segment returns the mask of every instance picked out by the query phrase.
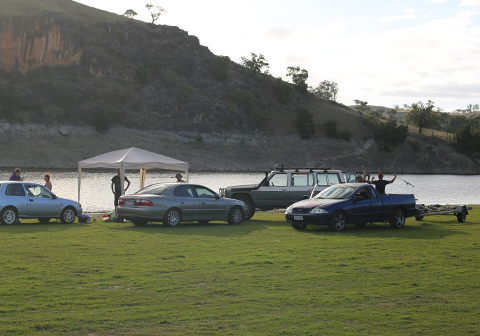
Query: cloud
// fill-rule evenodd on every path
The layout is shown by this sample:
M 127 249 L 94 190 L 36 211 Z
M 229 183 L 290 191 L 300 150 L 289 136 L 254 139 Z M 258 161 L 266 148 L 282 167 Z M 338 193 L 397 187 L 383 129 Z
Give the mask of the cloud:
M 294 33 L 298 30 L 298 27 L 292 26 L 274 26 L 276 27 L 271 27 L 267 29 L 264 33 L 265 35 L 280 39 L 283 39 Z
M 389 22 L 393 21 L 409 19 L 414 19 L 419 17 L 416 15 L 399 15 L 397 16 L 392 16 L 380 18 L 378 21 L 381 22 Z
M 449 0 L 431 0 L 431 2 L 435 4 L 436 3 L 445 3 Z
M 471 6 L 473 7 L 480 6 L 480 0 L 463 0 L 460 4 L 460 6 Z

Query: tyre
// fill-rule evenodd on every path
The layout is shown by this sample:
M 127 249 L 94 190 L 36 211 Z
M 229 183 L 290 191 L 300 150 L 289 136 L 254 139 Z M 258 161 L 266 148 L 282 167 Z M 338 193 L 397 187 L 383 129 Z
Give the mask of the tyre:
M 464 209 L 462 209 L 462 212 L 456 215 L 457 219 L 458 222 L 462 223 L 466 221 L 467 211 Z
M 146 226 L 148 222 L 146 219 L 134 219 L 136 220 L 132 220 L 133 224 L 136 226 Z
M 299 230 L 304 230 L 307 226 L 307 224 L 303 223 L 291 223 L 291 225 L 294 229 Z
M 393 228 L 401 228 L 404 226 L 405 222 L 405 214 L 403 210 L 401 209 L 396 209 L 390 220 L 390 226 Z
M 255 213 L 255 208 L 251 201 L 245 199 L 241 199 L 241 201 L 242 201 L 246 204 L 248 208 L 248 212 L 245 216 L 244 220 L 248 220 L 252 218 L 253 217 Z
M 425 216 L 417 216 L 414 218 L 418 221 L 423 221 L 424 217 Z
M 14 224 L 17 220 L 18 219 L 18 215 L 16 209 L 10 207 L 2 210 L 2 211 L 0 214 L 0 220 L 3 225 L 10 225 Z
M 47 223 L 49 222 L 51 218 L 37 218 L 40 223 Z
M 355 223 L 354 225 L 357 227 L 361 228 L 366 226 L 368 224 L 365 222 L 363 223 Z
M 61 211 L 60 219 L 63 224 L 69 224 L 73 223 L 76 217 L 76 213 L 74 209 L 70 207 L 66 207 L 68 208 L 63 209 L 62 213 Z
M 169 209 L 165 214 L 164 216 L 163 223 L 168 226 L 174 227 L 175 226 L 179 226 L 181 221 L 181 214 L 179 210 L 177 209 Z
M 329 226 L 329 228 L 333 231 L 341 231 L 345 228 L 346 222 L 346 215 L 341 211 L 335 211 L 332 216 Z
M 206 225 L 210 222 L 207 220 L 200 220 L 196 222 L 200 223 L 198 224 L 205 225 Z
M 240 224 L 243 220 L 243 216 L 244 216 L 242 208 L 238 206 L 234 206 L 230 211 L 228 217 L 228 223 L 231 224 Z

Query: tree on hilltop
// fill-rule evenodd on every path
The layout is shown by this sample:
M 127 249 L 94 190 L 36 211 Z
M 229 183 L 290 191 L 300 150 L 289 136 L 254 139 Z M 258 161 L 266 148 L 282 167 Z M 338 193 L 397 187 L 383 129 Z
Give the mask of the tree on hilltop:
M 359 112 L 360 116 L 363 116 L 363 113 L 366 111 L 370 110 L 370 107 L 367 106 L 368 102 L 366 101 L 364 101 L 358 100 L 357 99 L 353 101 L 355 102 L 357 106 L 354 108 Z
M 244 56 L 241 57 L 241 65 L 252 71 L 254 75 L 258 73 L 262 73 L 268 74 L 269 72 L 269 64 L 266 60 L 263 54 L 259 54 L 258 56 L 254 53 L 250 53 L 250 57 Z
M 158 19 L 163 12 L 167 12 L 166 11 L 163 7 L 159 6 L 155 6 L 151 4 L 147 3 L 145 6 L 149 12 L 152 19 L 152 25 Z
M 292 77 L 292 81 L 295 87 L 299 92 L 303 93 L 307 92 L 308 84 L 307 86 L 306 81 L 308 78 L 308 71 L 304 69 L 300 69 L 299 65 L 296 67 L 290 66 L 288 67 L 287 68 L 287 72 L 286 76 L 288 77 Z
M 310 91 L 314 94 L 319 97 L 321 97 L 329 100 L 336 101 L 339 89 L 337 83 L 333 81 L 323 80 L 325 81 L 320 82 L 318 86 Z
M 417 103 L 412 103 L 410 112 L 406 114 L 405 119 L 419 128 L 419 133 L 422 134 L 422 129 L 437 124 L 438 118 L 434 111 L 435 106 L 433 101 L 429 100 L 426 104 L 420 101 Z
M 130 9 L 126 11 L 123 15 L 124 16 L 130 18 L 131 21 L 133 21 L 134 16 L 137 16 L 138 15 L 134 10 Z

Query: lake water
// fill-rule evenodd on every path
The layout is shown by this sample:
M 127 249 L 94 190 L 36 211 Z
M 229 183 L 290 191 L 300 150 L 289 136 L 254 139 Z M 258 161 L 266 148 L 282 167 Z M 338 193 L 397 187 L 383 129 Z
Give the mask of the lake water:
M 389 184 L 386 188 L 386 193 L 414 193 L 418 203 L 429 204 L 462 204 L 475 205 L 480 204 L 480 175 L 461 176 L 457 175 L 399 175 L 393 184 Z M 105 212 L 112 211 L 114 198 L 111 189 L 111 179 L 115 174 L 115 170 L 99 170 L 83 169 L 82 173 L 81 190 L 81 203 L 85 212 Z M 263 172 L 253 173 L 191 172 L 189 176 L 189 182 L 204 185 L 217 192 L 222 187 L 245 184 L 257 184 L 265 176 Z M 43 184 L 43 175 L 49 172 L 52 176 L 53 192 L 60 197 L 77 200 L 78 188 L 78 172 L 74 170 L 43 171 L 35 170 L 24 170 L 22 174 L 25 181 Z M 174 173 L 159 171 L 147 171 L 145 185 L 161 182 L 175 182 Z M 126 176 L 131 180 L 131 185 L 127 193 L 133 193 L 139 189 L 139 170 L 134 171 L 127 171 Z M 7 180 L 13 171 L 0 170 L 0 180 Z M 400 180 L 400 178 L 411 183 L 413 187 Z M 390 180 L 394 176 L 386 175 L 385 179 Z

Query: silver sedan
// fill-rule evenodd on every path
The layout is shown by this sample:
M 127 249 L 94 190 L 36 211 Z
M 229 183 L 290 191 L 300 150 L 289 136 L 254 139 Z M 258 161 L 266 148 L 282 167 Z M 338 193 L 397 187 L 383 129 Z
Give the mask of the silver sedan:
M 59 218 L 62 223 L 71 223 L 75 220 L 76 216 L 82 214 L 82 209 L 80 203 L 71 200 L 60 198 L 41 185 L 33 183 L 9 181 L 4 181 L 0 183 L 0 220 L 2 224 L 9 225 L 18 222 L 18 218 L 37 218 L 41 222 L 47 222 L 52 218 Z
M 178 226 L 181 222 L 190 221 L 196 221 L 202 224 L 206 224 L 210 221 L 226 221 L 230 224 L 239 224 L 243 221 L 244 213 L 249 210 L 242 201 L 232 199 L 224 198 L 204 186 L 179 182 L 181 183 L 165 183 L 150 185 L 134 194 L 121 196 L 118 204 L 117 213 L 120 218 L 129 219 L 137 226 L 143 226 L 150 222 L 162 222 L 168 226 Z

